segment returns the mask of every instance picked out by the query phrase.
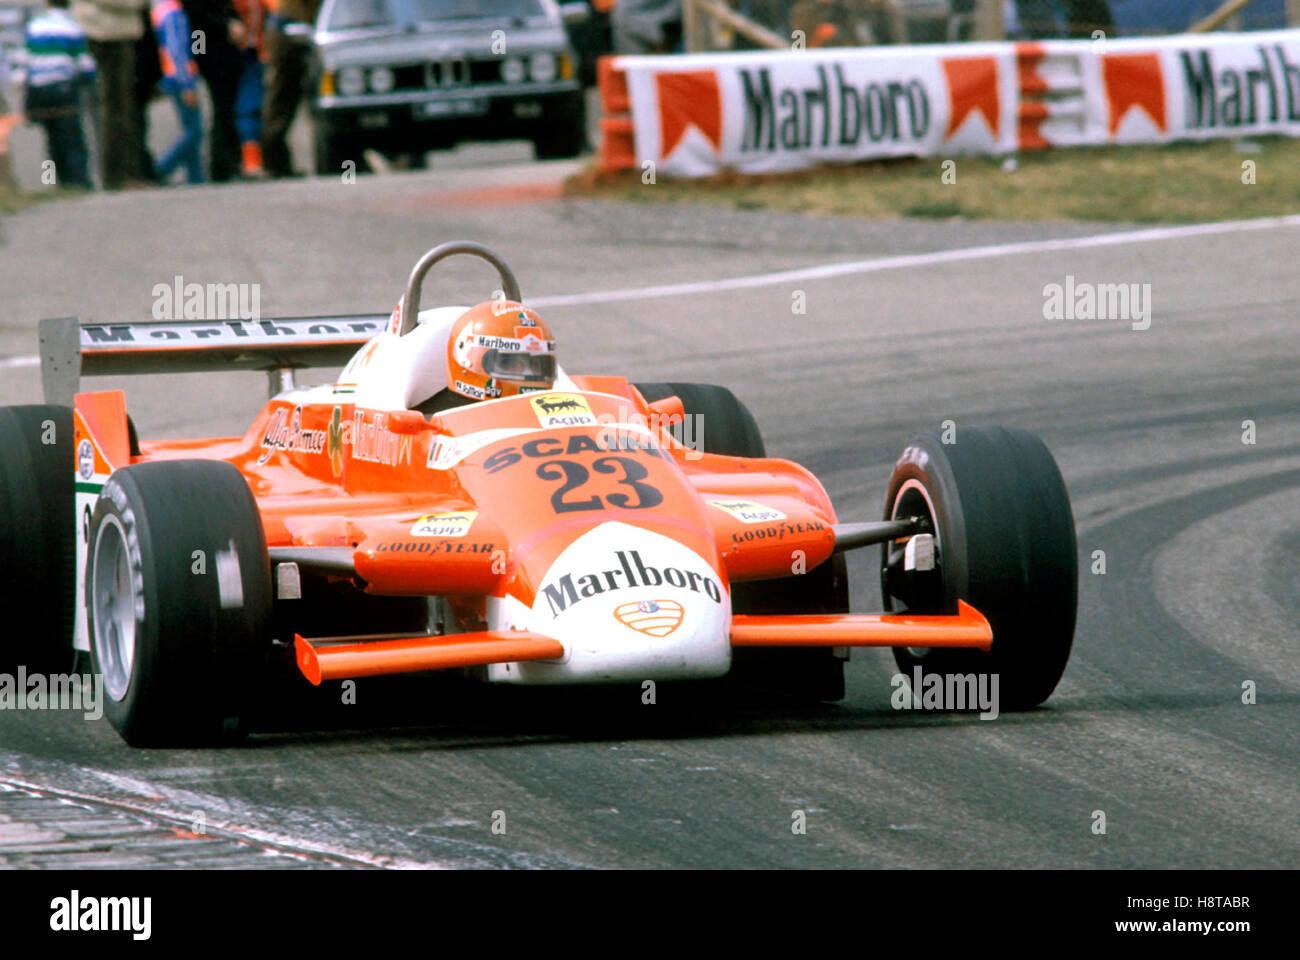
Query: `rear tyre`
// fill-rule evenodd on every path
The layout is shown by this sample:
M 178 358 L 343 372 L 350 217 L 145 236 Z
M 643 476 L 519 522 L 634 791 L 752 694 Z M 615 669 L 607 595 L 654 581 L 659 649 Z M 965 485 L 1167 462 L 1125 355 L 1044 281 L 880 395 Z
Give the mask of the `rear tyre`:
M 15 617 L 0 638 L 0 673 L 13 675 L 21 665 L 30 673 L 62 672 L 73 665 L 72 640 L 75 597 L 76 530 L 73 486 L 76 462 L 71 408 L 49 405 L 0 407 L 0 607 Z
M 830 648 L 786 649 L 741 648 L 733 650 L 733 666 L 727 680 L 740 685 L 811 702 L 840 700 L 844 697 L 843 661 Z M 681 399 L 686 417 L 700 416 L 700 430 L 683 432 L 681 424 L 671 429 L 679 441 L 698 434 L 702 453 L 761 458 L 766 456 L 763 440 L 752 414 L 728 389 L 713 385 L 685 383 L 647 383 L 635 385 L 649 403 L 674 395 Z M 733 612 L 739 614 L 786 614 L 847 613 L 849 608 L 847 571 L 843 555 L 839 553 L 807 574 L 779 579 L 731 584 Z
M 702 428 L 697 433 L 702 439 L 701 452 L 723 455 L 760 458 L 767 456 L 761 433 L 751 413 L 729 389 L 716 385 L 671 382 L 635 384 L 648 403 L 676 395 L 682 402 L 684 413 L 688 418 L 699 417 Z M 679 441 L 687 442 L 697 435 L 693 432 L 684 432 L 684 424 L 674 424 L 670 430 Z
M 164 461 L 130 466 L 114 472 L 105 486 L 91 519 L 86 576 L 87 611 L 93 670 L 104 677 L 105 714 L 124 739 L 134 746 L 198 746 L 234 740 L 244 733 L 254 688 L 265 672 L 270 647 L 272 597 L 268 555 L 259 512 L 248 485 L 235 467 L 221 461 Z
M 882 545 L 882 594 L 886 610 L 922 613 L 956 613 L 958 598 L 966 601 L 989 619 L 994 637 L 991 651 L 894 648 L 897 663 L 912 684 L 916 667 L 926 676 L 983 673 L 999 675 L 999 710 L 1033 708 L 1048 698 L 1064 673 L 1072 645 L 1077 605 L 1077 549 L 1073 518 L 1066 488 L 1053 458 L 1039 437 L 1023 430 L 999 427 L 969 427 L 958 430 L 955 443 L 944 444 L 937 432 L 915 437 L 899 458 L 889 484 L 885 507 L 885 519 L 922 516 L 935 539 L 935 568 L 926 572 L 904 570 L 905 538 Z

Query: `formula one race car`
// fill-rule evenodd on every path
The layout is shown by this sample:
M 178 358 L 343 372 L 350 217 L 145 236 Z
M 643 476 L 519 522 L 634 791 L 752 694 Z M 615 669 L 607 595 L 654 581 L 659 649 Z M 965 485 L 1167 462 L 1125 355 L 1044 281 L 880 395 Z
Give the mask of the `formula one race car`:
M 819 480 L 796 463 L 768 457 L 751 413 L 726 388 L 688 383 L 630 383 L 621 377 L 569 375 L 556 365 L 548 389 L 433 410 L 428 402 L 446 388 L 450 332 L 467 307 L 419 308 L 422 281 L 432 265 L 450 254 L 474 254 L 496 267 L 505 296 L 500 309 L 525 315 L 515 277 L 501 258 L 478 244 L 451 242 L 420 259 L 394 314 L 249 321 L 80 324 L 74 317 L 41 322 L 44 405 L 0 408 L 0 597 L 5 609 L 37 611 L 26 627 L 11 626 L 0 650 L 0 670 L 70 667 L 69 641 L 103 678 L 106 714 L 125 740 L 136 745 L 214 743 L 239 735 L 275 672 L 313 684 L 372 675 L 456 669 L 485 682 L 508 684 L 634 683 L 719 678 L 813 700 L 840 699 L 848 647 L 890 646 L 907 676 L 998 673 L 1002 710 L 1032 707 L 1050 696 L 1064 670 L 1072 643 L 1077 599 L 1076 543 L 1071 509 L 1059 471 L 1041 440 L 1019 429 L 963 427 L 954 444 L 936 433 L 914 438 L 896 463 L 881 522 L 840 523 Z M 77 393 L 80 375 L 233 369 L 268 370 L 273 396 L 242 438 L 139 441 L 120 391 Z M 885 613 L 849 613 L 844 551 L 879 544 Z M 336 383 L 296 388 L 293 369 L 347 363 Z

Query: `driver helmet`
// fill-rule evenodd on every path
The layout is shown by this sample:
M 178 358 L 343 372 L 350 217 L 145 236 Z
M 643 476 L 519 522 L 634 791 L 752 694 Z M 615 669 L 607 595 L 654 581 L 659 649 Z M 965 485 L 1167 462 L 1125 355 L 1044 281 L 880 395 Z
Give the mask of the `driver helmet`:
M 447 347 L 447 388 L 456 394 L 477 400 L 514 396 L 526 392 L 548 391 L 552 388 L 557 371 L 556 344 L 546 323 L 531 309 L 517 302 L 506 300 L 490 300 L 470 308 L 453 325 Z

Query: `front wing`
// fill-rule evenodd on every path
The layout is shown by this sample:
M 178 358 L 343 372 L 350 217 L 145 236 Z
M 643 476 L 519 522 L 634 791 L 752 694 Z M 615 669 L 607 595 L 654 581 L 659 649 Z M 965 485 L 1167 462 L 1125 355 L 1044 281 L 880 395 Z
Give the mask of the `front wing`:
M 316 643 L 297 635 L 295 639 L 297 665 L 305 677 L 316 686 L 327 680 L 534 660 L 551 660 L 563 657 L 563 646 L 553 638 L 529 631 L 485 631 L 473 633 L 371 640 L 359 643 Z M 870 614 L 808 615 L 734 615 L 730 637 L 732 647 L 894 647 L 990 649 L 993 637 L 988 620 L 973 607 L 960 600 L 956 615 Z

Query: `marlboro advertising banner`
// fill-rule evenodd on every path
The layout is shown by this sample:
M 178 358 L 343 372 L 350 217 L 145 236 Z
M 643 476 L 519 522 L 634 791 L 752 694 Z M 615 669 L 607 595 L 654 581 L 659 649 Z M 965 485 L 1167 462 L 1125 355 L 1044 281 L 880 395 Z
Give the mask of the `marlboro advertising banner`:
M 1157 39 L 907 46 L 616 58 L 615 67 L 626 75 L 638 165 L 653 164 L 664 176 L 705 176 L 727 169 L 748 173 L 769 173 L 883 157 L 1010 153 L 1020 148 L 1148 142 L 1272 133 L 1300 136 L 1300 29 L 1265 33 L 1186 35 Z
M 1092 142 L 1141 143 L 1265 134 L 1300 136 L 1300 29 L 1260 33 L 1184 35 L 1152 40 L 1103 43 L 1083 60 L 1086 95 Z M 1044 44 L 1050 50 L 1075 45 L 1064 42 Z
M 626 72 L 639 163 L 653 161 L 664 175 L 699 176 L 730 168 L 749 173 L 785 171 L 828 162 L 849 162 L 876 157 L 1012 150 L 1015 145 L 1015 70 L 1012 44 L 850 49 L 789 52 L 709 54 L 663 57 L 619 57 L 616 66 Z

